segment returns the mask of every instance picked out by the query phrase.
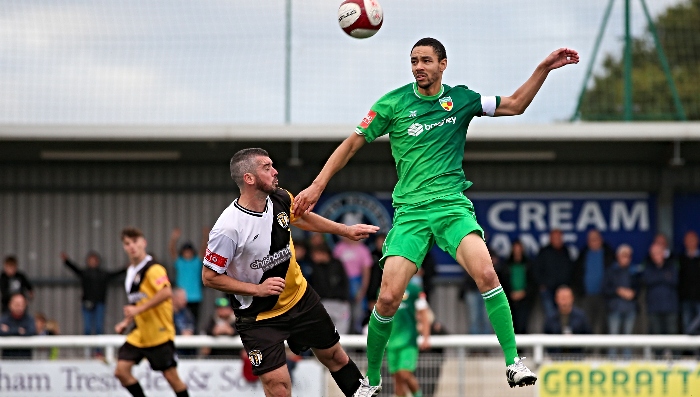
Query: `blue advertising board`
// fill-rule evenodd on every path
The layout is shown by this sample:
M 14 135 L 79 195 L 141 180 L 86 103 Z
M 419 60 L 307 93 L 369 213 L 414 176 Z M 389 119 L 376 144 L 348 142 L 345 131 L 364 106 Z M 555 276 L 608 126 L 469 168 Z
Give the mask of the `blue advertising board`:
M 700 193 L 679 193 L 674 196 L 673 213 L 674 230 L 673 247 L 676 252 L 683 250 L 683 238 L 685 233 L 690 230 L 700 233 Z
M 656 201 L 654 196 L 646 193 L 602 193 L 590 194 L 568 193 L 542 193 L 534 194 L 512 193 L 475 193 L 469 195 L 474 205 L 478 222 L 485 229 L 488 246 L 504 258 L 510 254 L 511 244 L 515 239 L 521 240 L 530 255 L 535 255 L 542 246 L 548 244 L 550 230 L 559 229 L 563 232 L 565 241 L 575 258 L 578 254 L 578 250 L 585 245 L 587 232 L 591 229 L 599 230 L 608 244 L 614 248 L 623 242 L 631 245 L 634 250 L 634 261 L 641 261 L 645 256 L 656 229 Z M 393 213 L 390 194 L 372 194 L 352 192 L 331 195 L 324 195 L 314 210 L 327 218 L 344 223 L 368 223 L 379 225 L 384 232 L 389 230 Z M 436 247 L 432 251 L 438 265 L 438 273 L 443 276 L 461 276 L 464 272 L 449 255 Z M 329 236 L 329 243 L 333 244 L 335 240 Z

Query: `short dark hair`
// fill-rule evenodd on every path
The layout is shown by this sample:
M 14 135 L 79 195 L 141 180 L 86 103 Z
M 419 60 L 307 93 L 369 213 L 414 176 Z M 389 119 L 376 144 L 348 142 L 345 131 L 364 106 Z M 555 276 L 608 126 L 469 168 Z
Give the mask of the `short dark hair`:
M 257 166 L 252 160 L 256 157 L 261 156 L 269 157 L 268 152 L 260 148 L 247 148 L 239 151 L 234 154 L 230 161 L 230 169 L 231 177 L 239 188 L 244 187 L 243 174 L 253 172 Z
M 140 237 L 144 237 L 144 236 L 143 232 L 139 229 L 134 227 L 125 227 L 121 232 L 121 238 L 122 242 L 125 238 L 135 239 Z
M 444 46 L 441 42 L 436 39 L 429 37 L 420 39 L 412 48 L 411 51 L 416 47 L 421 46 L 429 46 L 433 48 L 437 56 L 439 61 L 446 59 L 446 50 Z
M 9 255 L 4 258 L 4 264 L 8 264 L 15 265 L 15 267 L 18 263 L 16 256 L 13 255 Z

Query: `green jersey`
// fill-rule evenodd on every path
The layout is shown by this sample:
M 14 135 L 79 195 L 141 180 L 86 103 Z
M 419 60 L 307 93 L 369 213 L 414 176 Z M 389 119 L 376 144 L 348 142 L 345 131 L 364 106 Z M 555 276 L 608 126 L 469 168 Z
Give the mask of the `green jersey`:
M 356 133 L 364 136 L 367 142 L 371 142 L 383 135 L 389 134 L 392 153 L 396 164 L 398 181 L 392 195 L 394 207 L 406 204 L 413 204 L 466 190 L 471 184 L 466 178 L 462 166 L 467 128 L 474 116 L 493 115 L 500 101 L 500 97 L 485 97 L 461 85 L 451 87 L 443 84 L 440 92 L 436 95 L 428 97 L 419 93 L 415 83 L 411 83 L 388 93 L 378 100 L 356 129 Z
M 393 319 L 393 323 L 392 332 L 387 347 L 389 349 L 395 349 L 407 346 L 417 346 L 417 339 L 418 335 L 417 326 L 416 311 L 427 308 L 427 302 L 422 287 L 415 283 L 410 282 L 404 294 L 403 299 Z

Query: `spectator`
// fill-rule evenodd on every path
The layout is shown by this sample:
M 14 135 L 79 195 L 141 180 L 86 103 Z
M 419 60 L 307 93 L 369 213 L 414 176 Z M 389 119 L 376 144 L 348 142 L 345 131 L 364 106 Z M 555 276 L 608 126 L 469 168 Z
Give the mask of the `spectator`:
M 493 329 L 487 313 L 482 295 L 478 288 L 476 283 L 470 275 L 466 274 L 463 280 L 460 290 L 460 295 L 465 301 L 467 308 L 467 315 L 469 319 L 469 334 L 489 334 L 493 333 Z M 500 268 L 500 258 L 492 251 L 490 251 L 491 259 L 495 269 Z
M 603 291 L 603 282 L 605 271 L 615 262 L 615 253 L 604 241 L 598 230 L 590 230 L 587 235 L 587 244 L 581 251 L 579 256 L 574 265 L 574 273 L 572 282 L 575 290 L 580 298 L 580 304 L 590 322 L 593 333 L 600 334 L 605 333 L 606 314 L 605 309 L 605 297 Z
M 355 333 L 361 333 L 362 327 L 361 323 L 365 312 L 366 303 L 365 297 L 369 282 L 373 262 L 370 250 L 362 241 L 355 241 L 345 238 L 341 238 L 334 248 L 333 255 L 342 262 L 349 280 L 351 305 L 351 330 Z
M 35 312 L 34 317 L 36 335 L 51 336 L 59 334 L 57 323 L 53 320 L 47 320 L 45 315 L 40 312 Z M 54 360 L 58 358 L 58 348 L 54 347 L 49 348 L 39 348 L 34 350 L 33 358 L 41 360 Z
M 120 270 L 110 272 L 101 268 L 101 256 L 97 253 L 92 251 L 87 254 L 86 261 L 86 267 L 82 270 L 73 262 L 64 251 L 60 255 L 65 265 L 77 275 L 81 279 L 82 295 L 82 303 L 83 335 L 99 335 L 104 333 L 104 317 L 106 296 L 109 282 L 114 279 L 126 273 L 126 267 Z
M 510 305 L 513 319 L 514 329 L 516 334 L 523 334 L 528 333 L 528 328 L 529 318 L 533 301 L 536 295 L 537 287 L 533 277 L 532 264 L 528 259 L 525 254 L 524 248 L 521 242 L 516 240 L 512 245 L 511 255 L 503 269 L 501 277 L 501 281 L 508 298 Z
M 679 257 L 679 296 L 681 303 L 681 309 L 683 329 L 684 333 L 690 333 L 690 326 L 694 319 L 700 319 L 700 289 L 697 284 L 700 279 L 700 255 L 698 235 L 695 231 L 688 231 L 684 236 L 684 251 Z
M 659 242 L 652 244 L 649 253 L 649 260 L 644 265 L 642 276 L 642 281 L 646 288 L 646 301 L 649 330 L 649 334 L 674 334 L 678 333 L 677 323 L 679 306 L 678 301 L 678 269 L 674 260 L 665 256 L 666 248 Z
M 554 299 L 556 289 L 562 285 L 568 285 L 571 283 L 573 266 L 569 252 L 567 248 L 564 244 L 562 230 L 555 229 L 550 232 L 550 244 L 544 247 L 540 250 L 536 259 L 534 269 L 535 279 L 538 284 L 541 299 L 544 311 L 545 318 L 553 317 L 557 312 L 557 310 Z
M 589 323 L 583 310 L 574 306 L 574 297 L 573 290 L 565 285 L 561 285 L 555 292 L 555 300 L 557 308 L 557 312 L 545 320 L 544 334 L 562 334 L 566 335 L 575 334 L 590 334 L 591 331 Z M 565 348 L 561 349 L 547 349 L 551 353 L 555 353 L 578 354 L 582 353 L 582 349 L 578 348 Z
M 673 253 L 668 242 L 668 239 L 665 234 L 661 233 L 657 233 L 654 238 L 652 245 L 655 244 L 659 244 L 663 247 L 664 257 L 666 259 L 673 257 Z
M 635 322 L 637 306 L 636 301 L 638 290 L 638 275 L 635 269 L 631 269 L 631 265 L 633 250 L 628 244 L 621 244 L 618 248 L 616 254 L 616 262 L 606 270 L 603 290 L 606 300 L 608 324 L 608 332 L 611 334 L 632 334 Z M 630 357 L 630 349 L 625 349 L 625 356 Z M 616 349 L 611 349 L 610 354 L 614 356 L 616 353 Z
M 221 297 L 215 300 L 215 313 L 209 322 L 205 330 L 206 334 L 212 336 L 232 336 L 236 335 L 235 325 L 236 319 L 233 309 L 230 304 L 229 299 Z M 210 356 L 226 357 L 230 358 L 240 356 L 240 350 L 233 348 L 228 347 L 224 348 L 207 348 L 203 349 L 203 354 Z
M 303 275 L 308 281 L 312 277 L 312 269 L 311 262 L 309 258 L 309 250 L 307 245 L 305 241 L 300 240 L 298 241 L 294 241 L 293 246 L 294 246 L 295 256 L 296 260 L 300 267 Z
M 25 296 L 20 293 L 15 293 L 9 299 L 8 308 L 8 312 L 0 317 L 0 336 L 32 336 L 36 335 L 36 330 L 35 321 L 33 317 L 27 313 L 27 302 Z M 2 352 L 2 359 L 13 358 L 31 359 L 33 350 L 24 348 L 10 349 L 5 348 Z
M 175 228 L 171 234 L 169 244 L 169 251 L 171 258 L 174 262 L 174 269 L 176 273 L 176 286 L 185 290 L 188 301 L 187 306 L 193 315 L 196 326 L 199 322 L 199 308 L 202 297 L 202 284 L 201 280 L 202 264 L 202 256 L 197 256 L 197 252 L 191 242 L 185 242 L 181 246 L 178 252 L 176 248 L 177 243 L 182 234 L 180 228 Z M 199 252 L 204 253 L 208 239 L 208 230 L 202 229 L 202 247 Z
M 310 284 L 320 297 L 323 305 L 330 316 L 339 334 L 347 334 L 350 329 L 349 281 L 343 265 L 341 262 L 331 256 L 330 249 L 324 245 L 311 247 L 311 261 L 313 269 L 313 274 L 310 280 Z
M 323 245 L 327 245 L 325 235 L 322 233 L 318 233 L 314 232 L 310 234 L 309 241 L 309 249 L 314 248 L 312 247 Z
M 4 258 L 3 271 L 0 275 L 0 284 L 1 308 L 0 313 L 4 313 L 7 311 L 10 297 L 18 293 L 23 294 L 26 298 L 33 299 L 33 287 L 25 275 L 17 270 L 18 266 L 17 258 L 14 256 L 8 256 Z
M 423 272 L 422 277 L 422 283 L 426 297 L 426 301 L 430 302 L 433 290 L 433 280 L 436 274 L 436 269 L 437 265 L 434 256 L 429 249 L 425 256 L 421 265 L 421 268 Z
M 181 288 L 177 287 L 173 289 L 172 297 L 173 311 L 173 316 L 176 335 L 187 336 L 195 335 L 196 328 L 193 315 L 187 307 L 187 300 L 186 291 Z M 183 357 L 196 355 L 196 349 L 192 348 L 184 348 L 182 349 L 177 349 L 178 355 Z
M 377 300 L 383 271 L 380 265 L 380 260 L 383 255 L 383 245 L 386 239 L 386 233 L 379 233 L 375 235 L 374 248 L 371 253 L 373 262 L 370 274 L 370 279 L 367 290 L 366 297 L 368 304 L 368 309 L 366 313 L 366 318 L 373 308 Z

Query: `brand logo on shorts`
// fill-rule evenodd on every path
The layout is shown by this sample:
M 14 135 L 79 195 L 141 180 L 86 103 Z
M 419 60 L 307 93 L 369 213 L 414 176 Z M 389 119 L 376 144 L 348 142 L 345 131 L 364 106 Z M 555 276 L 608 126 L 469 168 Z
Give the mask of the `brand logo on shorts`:
M 424 129 L 422 124 L 418 123 L 413 123 L 415 124 L 410 125 L 407 131 L 408 134 L 412 136 L 416 136 L 420 135 L 423 131 Z
M 443 109 L 447 111 L 451 111 L 453 107 L 453 105 L 452 98 L 449 96 L 445 96 L 447 97 L 440 98 L 439 101 L 440 105 L 444 108 Z
M 261 365 L 262 361 L 262 354 L 260 350 L 253 350 L 248 353 L 249 362 L 250 361 L 253 366 L 257 367 Z
M 284 212 L 282 212 L 277 214 L 276 218 L 277 218 L 278 223 L 282 228 L 287 229 L 289 228 L 289 216 Z

